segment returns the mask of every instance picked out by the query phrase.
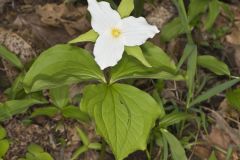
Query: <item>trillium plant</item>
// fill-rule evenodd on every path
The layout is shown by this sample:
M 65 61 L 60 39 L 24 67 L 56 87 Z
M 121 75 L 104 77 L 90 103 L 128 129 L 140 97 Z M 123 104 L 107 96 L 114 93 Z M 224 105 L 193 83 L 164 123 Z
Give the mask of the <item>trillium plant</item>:
M 67 44 L 60 44 L 46 50 L 38 57 L 24 77 L 23 84 L 27 93 L 50 89 L 54 89 L 82 82 L 88 82 L 84 89 L 79 108 L 83 112 L 87 113 L 96 126 L 96 132 L 106 141 L 117 160 L 122 160 L 131 153 L 137 150 L 145 150 L 151 129 L 154 127 L 156 120 L 160 118 L 164 115 L 164 111 L 160 104 L 149 94 L 131 85 L 128 79 L 146 78 L 161 79 L 169 79 L 180 80 L 184 79 L 182 75 L 176 75 L 176 65 L 162 49 L 147 41 L 147 39 L 152 38 L 159 32 L 157 27 L 147 23 L 146 19 L 142 17 L 137 18 L 130 15 L 134 8 L 134 4 L 133 0 L 122 0 L 118 8 L 114 10 L 109 3 L 103 1 L 99 2 L 95 0 L 88 0 L 88 10 L 91 15 L 91 24 L 93 29 L 71 41 Z M 80 43 L 82 42 L 96 42 L 93 51 L 93 55 L 87 50 L 74 46 L 75 43 Z M 128 81 L 128 85 L 123 83 Z M 57 91 L 61 92 L 61 89 Z

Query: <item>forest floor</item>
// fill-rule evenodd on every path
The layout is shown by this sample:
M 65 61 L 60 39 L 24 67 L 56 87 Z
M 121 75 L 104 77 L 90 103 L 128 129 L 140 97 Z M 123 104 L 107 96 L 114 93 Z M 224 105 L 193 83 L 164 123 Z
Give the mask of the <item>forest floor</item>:
M 65 43 L 90 29 L 89 16 L 87 12 L 87 3 L 82 1 L 65 3 L 60 0 L 0 0 L 0 43 L 7 47 L 8 49 L 17 54 L 26 65 L 43 51 L 53 45 Z M 69 160 L 73 153 L 81 144 L 76 130 L 76 126 L 80 126 L 87 132 L 90 139 L 94 141 L 100 138 L 94 134 L 94 124 L 89 125 L 81 124 L 71 120 L 61 121 L 59 117 L 48 118 L 43 116 L 32 119 L 28 117 L 34 108 L 39 106 L 34 106 L 25 113 L 20 115 L 15 116 L 11 119 L 2 123 L 11 142 L 10 148 L 4 160 L 15 160 L 25 155 L 27 146 L 31 143 L 35 143 L 40 145 L 57 160 Z M 240 160 L 239 148 L 240 144 L 240 112 L 229 106 L 224 94 L 218 94 L 202 105 L 203 117 L 210 122 L 206 128 L 202 127 L 199 131 L 195 124 L 190 123 L 186 129 L 191 130 L 199 143 L 191 146 L 188 152 L 190 159 L 207 159 L 212 152 L 213 148 L 219 149 L 216 153 L 219 160 L 224 160 L 230 146 L 232 146 L 232 160 Z M 227 28 L 229 31 L 223 34 L 219 31 L 218 35 L 198 30 L 193 32 L 194 40 L 198 42 L 205 42 L 211 44 L 207 47 L 199 47 L 200 52 L 208 53 L 224 61 L 230 68 L 232 75 L 240 75 L 240 1 L 230 0 L 226 2 L 230 7 L 235 16 L 233 24 L 228 23 L 224 14 L 220 15 L 215 24 L 216 28 Z M 145 4 L 143 14 L 151 24 L 155 24 L 160 28 L 170 20 L 177 15 L 177 11 L 172 3 L 168 0 L 163 0 L 155 2 L 155 6 Z M 0 102 L 4 102 L 7 98 L 4 94 L 4 90 L 8 88 L 19 73 L 10 65 L 3 61 L 0 62 Z M 168 43 L 161 43 L 157 36 L 151 41 L 155 44 L 159 46 L 175 60 L 179 59 L 186 43 L 186 37 L 182 36 L 176 38 Z M 181 98 L 186 92 L 186 84 L 178 82 L 167 81 L 162 92 L 162 97 L 169 102 L 174 101 L 181 106 Z M 151 81 L 147 80 L 136 80 L 133 85 L 146 91 L 151 90 Z M 100 154 L 98 151 L 89 151 L 78 158 L 82 160 L 97 160 Z M 207 81 L 205 87 L 211 86 L 226 81 L 227 78 L 218 77 L 216 76 Z M 144 152 L 136 152 L 127 159 L 132 160 L 145 160 L 147 157 Z M 82 85 L 76 85 L 71 88 L 72 95 L 82 92 Z M 83 43 L 78 45 L 89 50 L 93 49 L 93 43 Z M 207 72 L 201 69 L 199 79 L 205 76 L 212 76 Z M 107 152 L 106 159 L 110 160 L 114 159 L 110 152 Z M 157 147 L 155 152 L 152 153 L 157 155 Z M 240 88 L 239 84 L 236 88 Z

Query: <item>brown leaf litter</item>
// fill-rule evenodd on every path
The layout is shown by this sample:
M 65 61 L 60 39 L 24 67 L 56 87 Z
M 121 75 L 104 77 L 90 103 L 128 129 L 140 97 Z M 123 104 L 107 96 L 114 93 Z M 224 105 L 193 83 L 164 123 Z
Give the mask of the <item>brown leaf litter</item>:
M 18 56 L 23 63 L 24 64 L 29 63 L 35 56 L 36 58 L 36 53 L 28 43 L 21 37 L 17 34 L 8 30 L 6 30 L 2 28 L 0 28 L 0 44 L 2 44 L 4 46 L 9 50 Z M 15 79 L 18 73 L 18 72 L 10 63 L 5 60 L 2 59 L 2 64 L 3 62 L 4 69 L 8 78 L 11 82 Z
M 6 123 L 5 127 L 7 131 L 9 140 L 11 141 L 11 145 L 9 150 L 4 160 L 16 160 L 21 157 L 25 157 L 27 146 L 31 143 L 35 143 L 42 146 L 45 150 L 51 154 L 56 160 L 69 160 L 76 149 L 82 145 L 81 141 L 76 130 L 76 127 L 79 127 L 84 130 L 84 132 L 88 133 L 88 136 L 91 142 L 99 141 L 99 137 L 96 136 L 94 126 L 79 123 L 71 121 L 63 121 L 65 122 L 50 120 L 43 117 L 41 121 L 36 119 L 35 123 L 29 124 L 25 124 L 21 121 L 16 118 L 11 119 L 10 121 Z M 99 154 L 94 151 L 90 151 L 80 157 L 81 160 L 96 160 Z
M 226 36 L 226 41 L 229 45 L 229 46 L 233 48 L 234 50 L 233 58 L 235 63 L 237 67 L 238 73 L 240 73 L 240 13 L 239 8 L 235 7 L 232 6 L 232 11 L 233 11 L 235 15 L 234 26 L 232 27 L 231 32 L 230 34 Z
M 147 21 L 152 24 L 157 26 L 158 28 L 162 28 L 165 23 L 167 22 L 176 15 L 177 11 L 175 7 L 171 1 L 167 0 L 163 0 L 159 2 L 155 2 L 158 3 L 154 5 L 146 3 L 144 6 Z
M 231 116 L 227 113 L 231 113 L 233 112 L 229 112 L 230 108 L 225 99 L 219 106 L 220 111 L 215 111 L 211 109 L 205 107 L 206 111 L 210 111 L 210 115 L 213 119 L 216 125 L 212 125 L 210 133 L 207 135 L 202 135 L 202 140 L 199 141 L 203 143 L 204 144 L 194 146 L 193 150 L 194 154 L 203 159 L 205 159 L 209 158 L 209 157 L 213 150 L 214 150 L 218 159 L 219 160 L 225 160 L 226 158 L 227 152 L 230 147 L 233 151 L 231 157 L 232 160 L 237 160 L 240 158 L 239 155 L 240 151 L 238 147 L 240 144 L 240 125 L 239 118 L 240 114 L 236 115 L 236 111 L 234 115 L 234 117 L 238 119 L 234 121 L 234 118 L 230 118 Z M 237 128 L 230 126 L 231 122 L 230 123 L 229 119 L 235 123 Z
M 38 6 L 36 10 L 36 13 L 41 16 L 41 21 L 45 24 L 56 27 L 58 27 L 62 25 L 70 35 L 73 35 L 79 32 L 84 32 L 90 29 L 90 25 L 86 18 L 87 8 L 88 7 L 84 6 L 75 7 L 71 5 L 68 5 L 64 3 L 57 5 L 59 4 L 52 3 L 54 4 L 47 4 L 43 6 Z

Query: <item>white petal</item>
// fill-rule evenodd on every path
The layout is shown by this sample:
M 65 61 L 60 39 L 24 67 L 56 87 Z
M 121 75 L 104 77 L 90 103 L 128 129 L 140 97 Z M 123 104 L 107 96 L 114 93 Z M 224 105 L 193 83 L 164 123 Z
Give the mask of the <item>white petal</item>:
M 108 67 L 116 65 L 117 63 L 122 57 L 124 50 L 124 45 L 121 40 L 117 38 L 113 38 L 109 33 L 105 33 L 107 34 L 100 35 L 95 44 L 94 50 L 93 52 L 95 57 L 95 61 L 96 61 L 102 70 Z
M 91 20 L 91 24 L 94 30 L 100 34 L 104 33 L 106 30 L 118 24 L 121 19 L 121 18 L 118 12 L 112 9 L 109 3 L 105 2 L 98 2 L 95 0 L 88 0 L 88 9 L 90 13 L 92 18 Z
M 147 39 L 149 38 L 153 38 L 155 34 L 159 33 L 159 31 L 157 27 L 149 24 L 148 23 L 145 18 L 141 17 L 137 18 L 131 16 L 123 19 L 122 20 L 119 25 L 121 27 L 123 40 L 124 45 L 128 46 L 132 46 L 141 45 L 146 42 Z

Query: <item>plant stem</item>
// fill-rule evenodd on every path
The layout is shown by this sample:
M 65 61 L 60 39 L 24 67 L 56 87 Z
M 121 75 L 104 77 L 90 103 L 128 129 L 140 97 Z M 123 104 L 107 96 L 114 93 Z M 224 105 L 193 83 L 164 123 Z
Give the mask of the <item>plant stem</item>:
M 106 151 L 106 142 L 103 140 L 101 151 L 100 155 L 99 160 L 104 160 Z
M 151 160 L 151 156 L 148 150 L 146 150 L 146 153 L 148 160 Z

